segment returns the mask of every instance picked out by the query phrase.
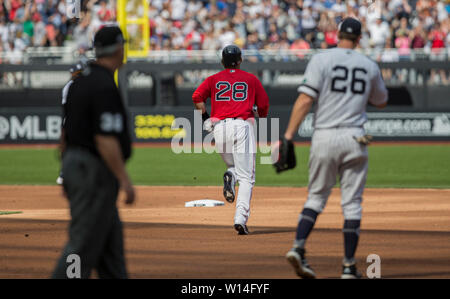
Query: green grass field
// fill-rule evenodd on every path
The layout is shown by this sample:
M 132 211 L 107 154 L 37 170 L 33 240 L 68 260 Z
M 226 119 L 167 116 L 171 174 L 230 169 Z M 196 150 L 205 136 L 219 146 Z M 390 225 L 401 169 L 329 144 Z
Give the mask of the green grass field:
M 369 172 L 367 187 L 418 188 L 450 188 L 450 145 L 387 145 L 369 147 L 370 155 Z M 136 148 L 128 166 L 133 182 L 138 185 L 221 185 L 225 166 L 218 154 L 173 154 L 170 148 Z M 59 171 L 59 164 L 56 149 L 0 149 L 0 184 L 23 184 L 50 185 L 54 184 Z M 276 174 L 271 165 L 262 165 L 257 162 L 256 175 L 256 184 L 260 186 L 306 186 L 308 177 L 307 170 L 309 147 L 305 146 L 297 146 L 297 168 L 279 175 Z

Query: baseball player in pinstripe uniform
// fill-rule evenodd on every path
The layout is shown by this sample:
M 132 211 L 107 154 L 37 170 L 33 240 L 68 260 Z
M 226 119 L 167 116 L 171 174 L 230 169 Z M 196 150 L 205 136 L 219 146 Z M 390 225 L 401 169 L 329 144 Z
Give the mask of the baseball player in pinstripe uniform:
M 318 215 L 324 209 L 332 188 L 336 183 L 336 176 L 340 179 L 343 215 L 345 220 L 343 229 L 345 253 L 341 278 L 360 278 L 360 273 L 356 270 L 355 253 L 358 243 L 362 211 L 361 204 L 368 168 L 368 137 L 365 133 L 363 126 L 366 121 L 366 107 L 369 102 L 376 107 L 383 108 L 387 103 L 387 91 L 377 64 L 355 50 L 361 36 L 361 22 L 352 18 L 346 18 L 339 26 L 339 43 L 337 48 L 324 51 L 313 56 L 307 67 L 304 80 L 299 88 L 300 95 L 294 106 L 288 127 L 284 136 L 287 141 L 291 141 L 315 100 L 314 131 L 310 152 L 308 197 L 300 216 L 294 246 L 285 256 L 301 278 L 315 278 L 316 275 L 305 259 L 305 243 L 316 221 Z

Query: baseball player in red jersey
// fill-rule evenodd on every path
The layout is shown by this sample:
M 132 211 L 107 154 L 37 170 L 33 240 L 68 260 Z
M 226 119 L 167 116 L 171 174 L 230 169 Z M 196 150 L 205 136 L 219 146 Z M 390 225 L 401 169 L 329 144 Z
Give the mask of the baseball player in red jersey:
M 201 110 L 205 130 L 213 132 L 216 146 L 228 168 L 223 177 L 224 183 L 223 195 L 228 202 L 233 203 L 235 199 L 235 183 L 239 182 L 239 192 L 237 197 L 234 227 L 239 235 L 245 235 L 249 233 L 246 225 L 250 214 L 250 204 L 255 177 L 256 139 L 254 131 L 254 113 L 256 109 L 259 117 L 266 117 L 268 113 L 269 101 L 267 94 L 257 77 L 239 69 L 242 61 L 241 52 L 237 46 L 229 45 L 222 50 L 222 63 L 225 70 L 209 77 L 197 88 L 192 97 L 195 108 Z M 208 98 L 211 98 L 211 119 L 207 111 L 205 103 Z

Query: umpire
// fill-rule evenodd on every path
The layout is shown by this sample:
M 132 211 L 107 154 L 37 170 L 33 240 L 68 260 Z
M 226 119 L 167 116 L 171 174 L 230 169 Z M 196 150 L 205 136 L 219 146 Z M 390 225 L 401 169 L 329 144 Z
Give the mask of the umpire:
M 123 65 L 125 40 L 119 27 L 104 27 L 95 34 L 94 43 L 96 60 L 88 65 L 81 75 L 75 79 L 68 91 L 64 127 L 65 135 L 63 140 L 65 149 L 62 160 L 64 177 L 63 186 L 69 200 L 71 216 L 68 242 L 53 274 L 53 278 L 67 278 L 68 266 L 71 266 L 69 255 L 75 254 L 79 256 L 81 264 L 80 270 L 81 278 L 89 278 L 92 270 L 96 268 L 99 278 L 127 278 L 124 252 L 122 226 L 116 205 L 119 189 L 126 193 L 126 204 L 132 204 L 135 199 L 134 189 L 125 168 L 125 161 L 131 156 L 131 141 L 128 129 L 126 111 L 114 79 L 114 71 Z

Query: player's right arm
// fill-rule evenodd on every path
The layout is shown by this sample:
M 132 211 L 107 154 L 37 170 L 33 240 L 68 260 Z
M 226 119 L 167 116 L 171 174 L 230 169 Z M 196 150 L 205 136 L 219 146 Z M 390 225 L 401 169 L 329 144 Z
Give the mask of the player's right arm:
M 201 110 L 202 121 L 204 125 L 204 129 L 209 132 L 213 131 L 213 126 L 206 108 L 206 101 L 211 95 L 210 81 L 210 77 L 209 77 L 203 81 L 200 85 L 194 92 L 192 98 L 194 105 L 195 109 L 197 110 Z
M 300 125 L 303 121 L 310 110 L 312 106 L 314 99 L 310 96 L 302 92 L 297 99 L 295 103 L 293 108 L 288 126 L 284 136 L 288 140 L 292 140 Z
M 375 73 L 371 83 L 371 92 L 369 98 L 369 102 L 376 107 L 381 109 L 387 106 L 388 96 L 388 92 L 387 90 L 379 69 L 377 65 L 375 65 Z
M 205 103 L 207 99 L 211 96 L 210 79 L 210 77 L 209 77 L 203 81 L 194 92 L 192 96 L 192 99 L 195 107 L 196 106 L 197 107 L 196 103 L 197 104 Z M 203 105 L 198 105 L 201 106 Z
M 312 57 L 312 58 L 308 64 L 305 74 L 304 79 L 298 89 L 298 91 L 300 94 L 295 103 L 292 111 L 289 123 L 284 136 L 288 140 L 292 140 L 299 127 L 312 107 L 314 100 L 319 97 L 320 89 L 320 85 L 323 81 L 322 70 L 319 57 L 316 55 Z
M 323 72 L 321 63 L 319 55 L 314 55 L 309 62 L 304 75 L 304 79 L 298 89 L 298 93 L 303 93 L 309 96 L 314 99 L 318 99 L 320 94 L 321 85 L 323 82 Z
M 203 121 L 204 121 L 209 118 L 209 114 L 207 113 L 206 106 L 205 104 L 207 99 L 211 96 L 210 80 L 210 76 L 208 78 L 204 80 L 194 92 L 192 96 L 193 103 L 196 110 L 201 110 L 202 116 Z

